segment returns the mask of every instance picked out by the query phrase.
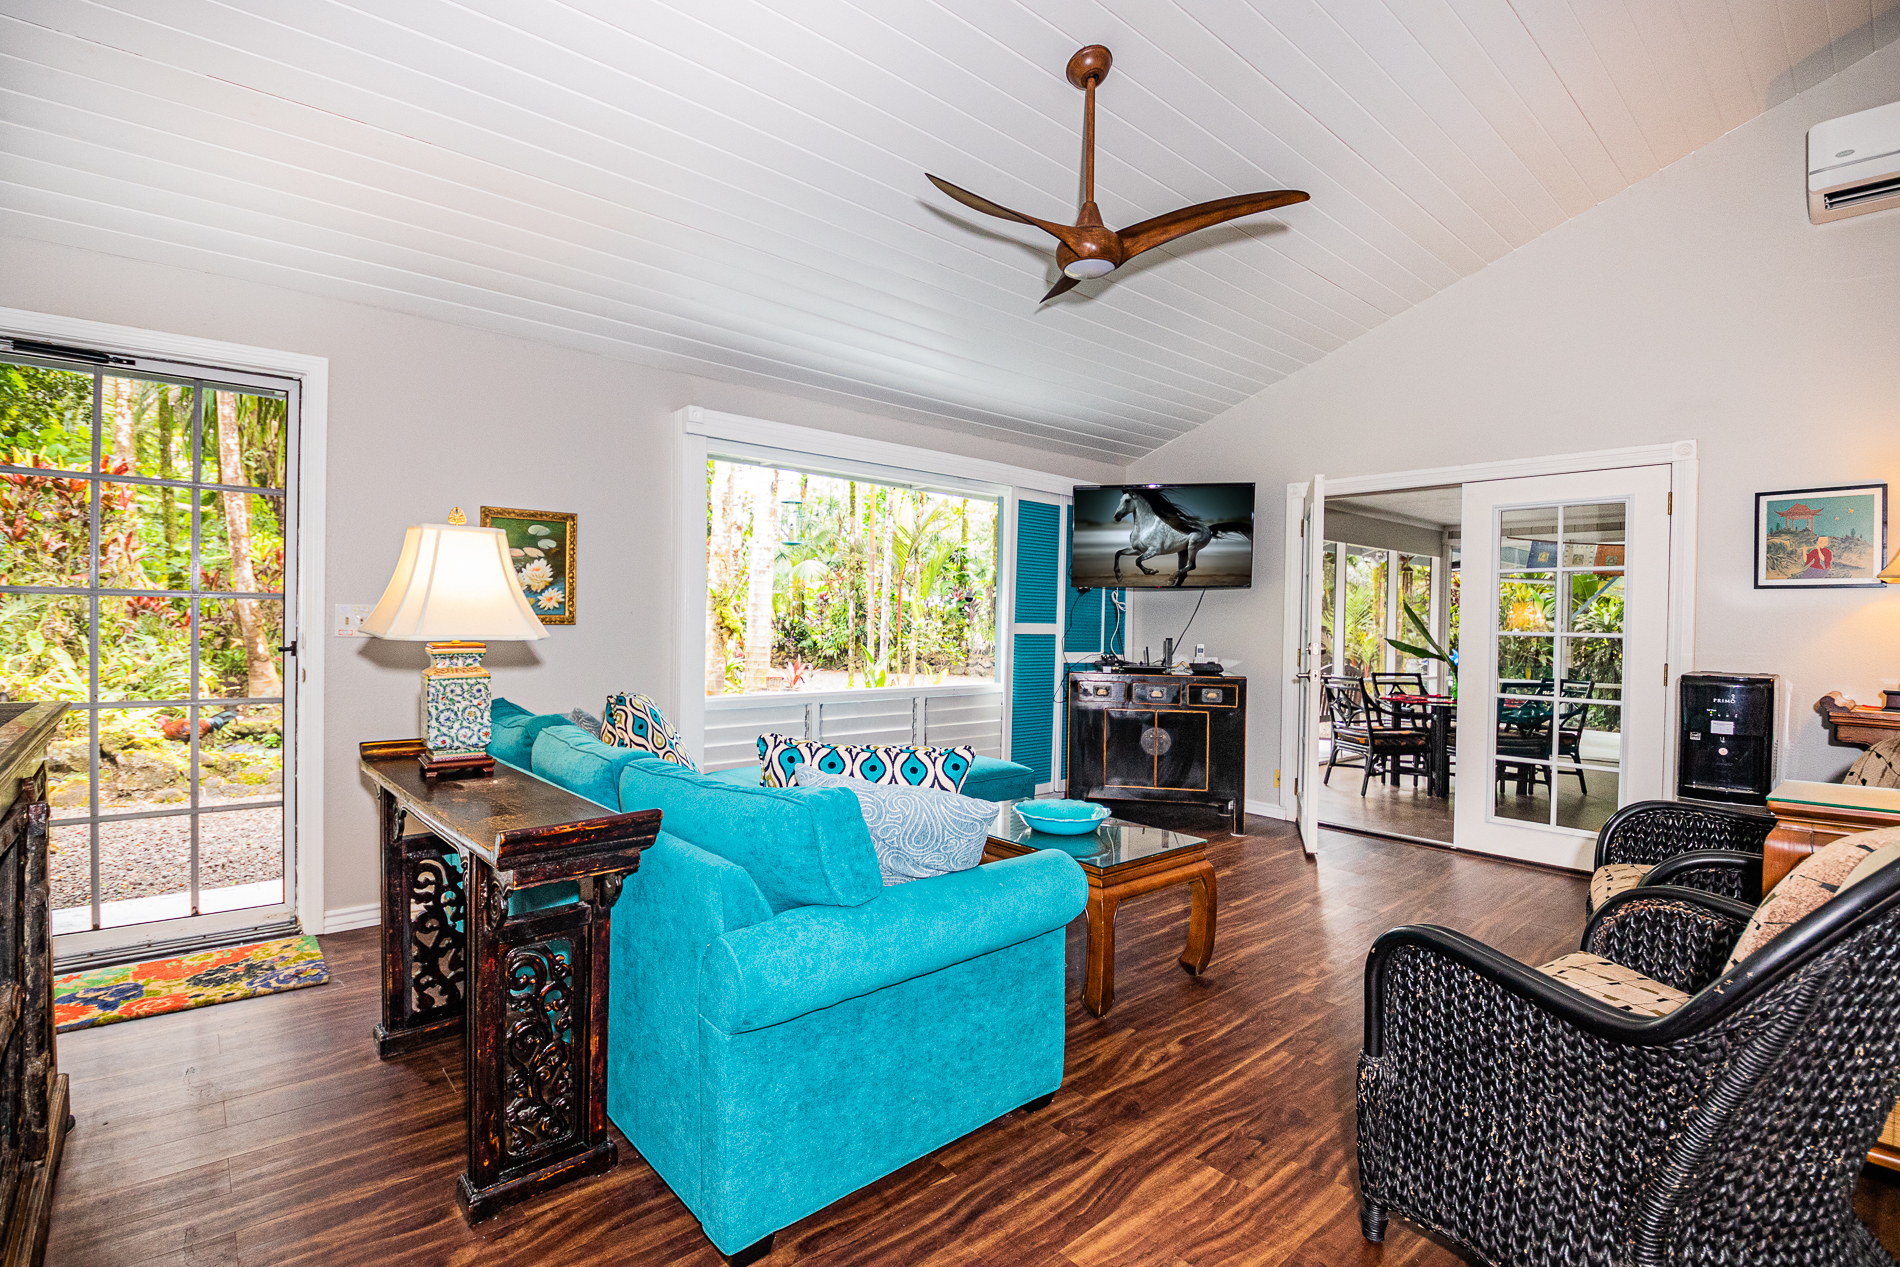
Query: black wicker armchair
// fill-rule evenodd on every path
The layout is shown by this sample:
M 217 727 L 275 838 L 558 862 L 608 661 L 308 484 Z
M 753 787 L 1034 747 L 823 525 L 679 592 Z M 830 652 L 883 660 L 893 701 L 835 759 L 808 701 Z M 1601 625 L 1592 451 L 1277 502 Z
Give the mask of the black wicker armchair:
M 1586 911 L 1598 910 L 1610 897 L 1642 884 L 1688 887 L 1752 903 L 1760 897 L 1764 843 L 1776 820 L 1763 813 L 1711 805 L 1693 805 L 1675 801 L 1653 800 L 1632 803 L 1614 813 L 1599 832 Z
M 1365 1047 L 1357 1076 L 1363 1233 L 1378 1242 L 1392 1213 L 1444 1234 L 1492 1264 L 1803 1264 L 1894 1265 L 1851 1208 L 1856 1177 L 1900 1089 L 1900 866 L 1888 866 L 1829 901 L 1727 972 L 1722 967 L 1754 908 L 1702 891 L 1666 886 L 1635 889 L 1610 900 L 1589 922 L 1583 947 L 1607 975 L 1626 969 L 1654 999 L 1574 988 L 1552 970 L 1584 953 L 1533 970 L 1451 930 L 1426 925 L 1395 929 L 1376 942 L 1367 963 Z

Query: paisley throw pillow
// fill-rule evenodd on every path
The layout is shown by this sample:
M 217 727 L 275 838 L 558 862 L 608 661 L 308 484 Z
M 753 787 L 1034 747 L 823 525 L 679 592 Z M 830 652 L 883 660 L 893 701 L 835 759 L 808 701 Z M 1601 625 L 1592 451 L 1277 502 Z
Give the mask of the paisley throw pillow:
M 643 694 L 617 693 L 608 697 L 604 706 L 600 739 L 608 745 L 635 748 L 650 752 L 664 760 L 697 772 L 698 767 L 682 746 L 679 735 L 667 720 L 656 701 Z
M 902 785 L 880 784 L 823 772 L 811 764 L 801 764 L 796 771 L 796 787 L 843 787 L 857 796 L 875 850 L 884 885 L 890 886 L 974 867 L 980 862 L 988 833 L 998 814 L 997 804 L 942 791 Z

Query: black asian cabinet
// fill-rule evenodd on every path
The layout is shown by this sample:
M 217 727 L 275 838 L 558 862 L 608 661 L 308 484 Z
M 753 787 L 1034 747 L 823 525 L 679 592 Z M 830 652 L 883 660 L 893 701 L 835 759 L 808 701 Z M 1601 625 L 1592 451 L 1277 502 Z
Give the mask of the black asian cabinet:
M 1185 676 L 1148 673 L 1086 672 L 1068 676 L 1068 795 L 1084 800 L 1200 803 L 1218 806 L 1231 818 L 1236 834 L 1244 830 L 1246 678 L 1216 675 Z

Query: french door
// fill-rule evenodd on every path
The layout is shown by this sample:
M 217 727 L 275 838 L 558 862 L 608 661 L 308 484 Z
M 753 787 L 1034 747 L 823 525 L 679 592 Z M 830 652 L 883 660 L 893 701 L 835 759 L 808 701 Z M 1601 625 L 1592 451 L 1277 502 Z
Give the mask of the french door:
M 1325 477 L 1316 473 L 1305 492 L 1300 523 L 1302 554 L 1297 683 L 1298 766 L 1293 780 L 1298 828 L 1304 851 L 1311 857 L 1317 850 L 1321 717 L 1324 632 L 1323 628 L 1325 537 Z
M 1588 869 L 1597 830 L 1620 805 L 1665 794 L 1664 739 L 1669 716 L 1666 653 L 1670 541 L 1670 467 L 1648 466 L 1551 476 L 1467 483 L 1464 488 L 1455 840 L 1459 847 L 1571 868 Z
M 293 928 L 294 669 L 286 673 L 286 630 L 295 629 L 298 383 L 116 356 L 21 356 L 17 348 L 0 359 L 0 530 L 7 540 L 0 575 L 0 658 L 6 691 L 17 699 L 64 699 L 71 708 L 49 754 L 52 914 L 56 956 L 74 965 L 187 946 L 199 939 Z

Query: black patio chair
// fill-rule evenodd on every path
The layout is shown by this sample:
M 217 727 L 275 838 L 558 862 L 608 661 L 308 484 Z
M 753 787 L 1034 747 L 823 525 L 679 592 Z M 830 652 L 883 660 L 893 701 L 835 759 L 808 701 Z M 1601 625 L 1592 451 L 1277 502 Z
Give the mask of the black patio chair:
M 1557 764 L 1533 765 L 1522 758 L 1551 759 L 1549 722 L 1554 708 L 1551 700 L 1528 700 L 1513 706 L 1500 699 L 1496 781 L 1500 788 L 1507 777 L 1517 781 L 1517 795 L 1530 795 L 1539 781 L 1551 785 L 1554 793 L 1553 775 L 1558 772 Z M 1570 765 L 1561 771 L 1578 777 L 1581 793 L 1588 795 L 1587 781 L 1581 761 L 1581 740 L 1589 708 L 1587 703 L 1559 703 L 1554 707 L 1558 725 L 1555 763 L 1568 758 Z M 1569 679 L 1561 683 L 1561 700 L 1589 700 L 1595 684 L 1590 679 Z
M 1583 951 L 1534 970 L 1452 930 L 1425 925 L 1394 929 L 1375 942 L 1366 969 L 1365 1036 L 1357 1087 L 1362 1231 L 1377 1243 L 1393 1213 L 1459 1242 L 1478 1262 L 1525 1265 L 1722 1263 L 1742 1267 L 1818 1264 L 1893 1267 L 1894 1261 L 1852 1211 L 1856 1178 L 1900 1091 L 1900 866 L 1889 865 L 1826 902 L 1730 969 L 1725 962 L 1754 908 L 1714 894 L 1673 886 L 1641 887 L 1610 899 L 1587 924 Z
M 1776 825 L 1773 816 L 1762 811 L 1650 799 L 1622 807 L 1607 820 L 1599 832 L 1586 911 L 1594 911 L 1615 895 L 1639 886 L 1675 885 L 1751 903 L 1761 895 L 1763 855 L 1766 837 Z
M 1365 795 L 1374 772 L 1386 774 L 1395 783 L 1400 775 L 1409 771 L 1416 778 L 1429 772 L 1424 769 L 1428 757 L 1429 733 L 1420 728 L 1391 724 L 1365 691 L 1362 678 L 1326 677 L 1322 679 L 1323 698 L 1332 733 L 1331 750 L 1323 783 L 1329 782 L 1330 775 L 1342 754 L 1358 757 L 1358 767 L 1363 769 L 1361 796 Z

